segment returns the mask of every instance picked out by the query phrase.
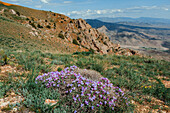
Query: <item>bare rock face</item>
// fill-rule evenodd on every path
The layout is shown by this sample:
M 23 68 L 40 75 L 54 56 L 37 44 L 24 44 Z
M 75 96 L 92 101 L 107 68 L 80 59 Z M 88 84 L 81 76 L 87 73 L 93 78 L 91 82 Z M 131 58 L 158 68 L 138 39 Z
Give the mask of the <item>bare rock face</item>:
M 133 55 L 137 55 L 137 53 L 138 52 L 127 49 L 122 49 L 119 44 L 114 44 L 114 43 L 110 41 L 109 37 L 104 33 L 99 32 L 98 30 L 91 27 L 85 20 L 81 19 L 77 19 L 72 22 L 74 23 L 68 23 L 66 27 L 65 28 L 65 32 L 63 32 L 63 35 L 67 38 L 64 40 L 66 40 L 73 43 L 73 40 L 76 40 L 78 45 L 81 46 L 88 48 L 86 49 L 90 49 L 94 50 L 95 53 L 108 54 L 116 53 L 118 55 L 125 55 L 129 56 Z M 108 30 L 107 29 L 104 25 L 103 28 L 104 30 Z
M 3 14 L 5 9 L 2 9 L 0 12 L 0 14 Z
M 76 22 L 76 24 L 79 26 L 77 27 L 82 29 L 82 30 L 86 29 L 90 29 L 92 27 L 90 25 L 86 23 L 86 21 L 82 19 L 78 19 Z
M 76 28 L 78 28 L 78 30 L 77 31 L 73 31 L 80 35 L 78 36 L 80 39 L 78 41 L 79 44 L 89 49 L 93 49 L 96 53 L 100 53 L 105 54 L 110 53 L 114 51 L 114 47 L 115 48 L 119 46 L 118 44 L 114 44 L 110 42 L 109 37 L 107 36 L 103 33 L 101 33 L 97 30 L 91 27 L 85 20 L 81 19 L 78 19 L 74 21 Z M 66 29 L 72 29 L 73 26 L 69 28 Z
M 11 9 L 8 11 L 15 15 L 16 14 L 15 10 Z

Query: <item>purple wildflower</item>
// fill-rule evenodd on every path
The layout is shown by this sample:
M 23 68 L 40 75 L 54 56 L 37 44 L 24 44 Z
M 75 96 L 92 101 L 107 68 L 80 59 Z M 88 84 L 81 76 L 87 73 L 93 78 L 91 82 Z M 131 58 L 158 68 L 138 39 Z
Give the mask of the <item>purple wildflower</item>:
M 57 87 L 59 87 L 59 84 L 57 84 Z
M 73 100 L 76 101 L 78 99 L 74 97 L 73 96 Z
M 91 107 L 93 111 L 94 107 L 94 106 Z
M 88 105 L 88 101 L 85 101 L 85 104 Z
M 104 103 L 100 102 L 100 106 L 101 105 Z
M 83 105 L 85 104 L 81 104 L 81 107 L 85 106 Z
M 102 98 L 102 95 L 99 95 L 100 98 Z

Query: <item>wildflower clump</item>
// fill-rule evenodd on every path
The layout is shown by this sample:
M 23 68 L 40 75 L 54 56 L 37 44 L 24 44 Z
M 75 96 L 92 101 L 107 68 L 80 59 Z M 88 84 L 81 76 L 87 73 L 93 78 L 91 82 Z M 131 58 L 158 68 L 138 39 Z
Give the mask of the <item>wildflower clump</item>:
M 114 111 L 119 111 L 119 108 L 123 106 L 124 108 L 128 107 L 129 102 L 128 102 L 127 98 L 122 90 L 118 87 L 114 87 L 112 83 L 106 78 L 102 77 L 99 81 L 95 81 L 88 79 L 84 77 L 79 74 L 75 73 L 76 66 L 66 67 L 63 71 L 59 72 L 58 71 L 54 72 L 51 72 L 40 75 L 36 78 L 36 83 L 40 83 L 49 88 L 51 87 L 58 90 L 61 93 L 63 102 L 65 99 L 65 106 L 69 106 L 72 113 L 73 112 L 91 112 L 98 111 L 102 112 L 107 111 L 113 112 Z

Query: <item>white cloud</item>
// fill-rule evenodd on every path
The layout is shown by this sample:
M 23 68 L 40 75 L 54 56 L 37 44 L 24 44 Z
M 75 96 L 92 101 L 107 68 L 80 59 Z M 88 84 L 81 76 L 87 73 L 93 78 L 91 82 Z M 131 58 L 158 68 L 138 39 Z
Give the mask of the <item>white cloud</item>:
M 170 8 L 162 7 L 163 10 L 168 11 L 169 9 Z
M 92 11 L 89 9 L 85 12 L 90 13 Z
M 67 4 L 69 4 L 73 2 L 71 1 L 65 1 L 62 3 Z
M 82 17 L 91 16 L 104 15 L 118 13 L 123 13 L 124 11 L 120 9 L 111 9 L 97 10 L 93 10 L 87 9 L 89 10 L 81 11 L 72 11 L 67 13 L 68 16 L 74 16 L 72 15 L 76 16 L 74 15 L 79 16 L 84 16 Z
M 48 0 L 41 0 L 41 2 L 46 3 L 48 3 Z
M 153 15 L 154 14 L 159 11 L 170 11 L 170 4 L 168 7 L 168 5 L 166 6 L 138 6 L 129 8 L 115 9 L 108 9 L 96 10 L 86 9 L 88 10 L 72 11 L 68 12 L 65 14 L 71 17 L 78 18 L 82 17 L 85 18 L 101 17 L 105 16 L 109 17 L 124 16 L 129 17 L 127 16 L 136 15 L 145 14 L 145 12 L 149 12 L 145 15 L 152 14 L 153 11 Z
M 168 11 L 170 9 L 166 8 L 164 10 Z
M 101 14 L 102 12 L 99 10 L 96 11 L 97 14 Z

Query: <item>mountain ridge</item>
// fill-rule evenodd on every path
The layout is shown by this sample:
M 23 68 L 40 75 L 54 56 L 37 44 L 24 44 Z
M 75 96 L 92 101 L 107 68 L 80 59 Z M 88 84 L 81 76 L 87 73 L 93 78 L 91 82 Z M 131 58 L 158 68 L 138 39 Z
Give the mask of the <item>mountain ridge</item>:
M 119 44 L 115 44 L 110 41 L 108 37 L 103 33 L 98 32 L 96 29 L 91 27 L 85 20 L 81 19 L 72 19 L 62 14 L 55 13 L 50 11 L 47 11 L 37 10 L 25 7 L 12 5 L 8 6 L 4 5 L 4 3 L 1 3 L 0 11 L 1 17 L 2 18 L 7 18 L 20 24 L 24 27 L 29 28 L 30 30 L 28 34 L 32 36 L 28 37 L 33 37 L 38 39 L 39 40 L 46 40 L 50 43 L 56 41 L 60 42 L 61 39 L 63 41 L 68 44 L 62 46 L 70 45 L 75 47 L 76 49 L 77 47 L 77 51 L 85 51 L 92 50 L 96 53 L 107 54 L 123 54 L 127 52 L 128 55 L 134 55 L 131 53 L 136 53 L 137 55 L 137 52 L 130 52 L 133 50 L 124 50 L 120 48 Z M 122 50 L 125 52 L 120 52 L 118 51 L 123 51 Z M 56 38 L 59 37 L 60 39 Z M 74 52 L 76 52 L 75 49 Z
M 100 20 L 104 22 L 118 23 L 125 22 L 123 23 L 127 22 L 127 24 L 131 22 L 131 23 L 136 24 L 134 23 L 139 24 L 137 23 L 141 24 L 140 23 L 147 25 L 145 26 L 156 26 L 157 24 L 157 27 L 161 25 L 164 27 L 170 27 L 170 19 L 160 18 L 145 17 L 136 18 L 126 17 L 117 17 L 113 18 L 105 17 L 99 17 L 101 18 L 97 18 L 97 20 Z

